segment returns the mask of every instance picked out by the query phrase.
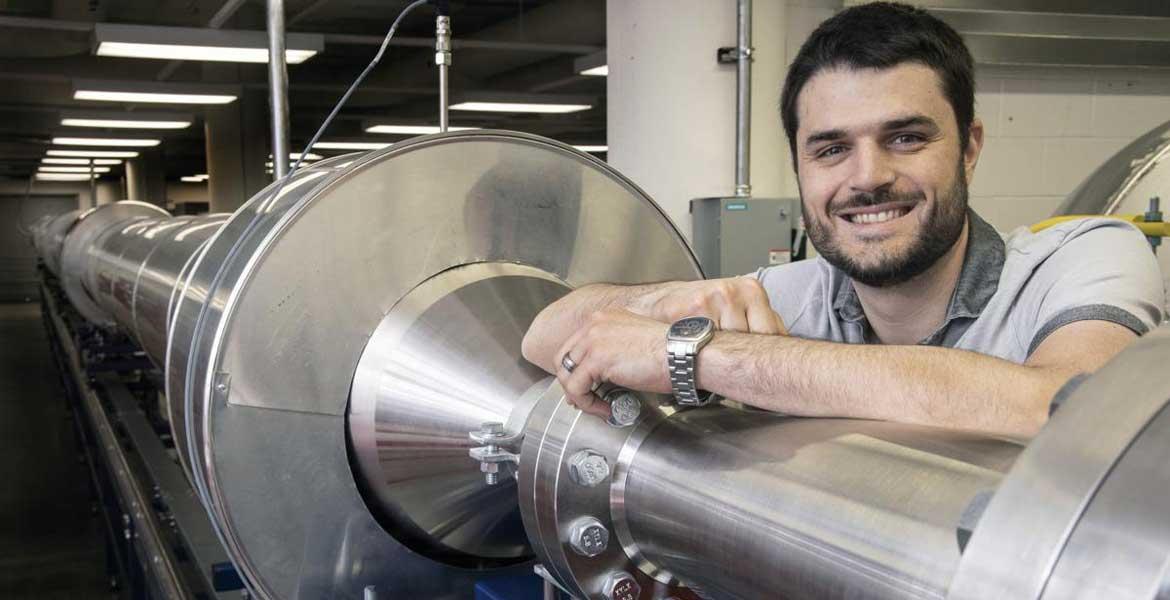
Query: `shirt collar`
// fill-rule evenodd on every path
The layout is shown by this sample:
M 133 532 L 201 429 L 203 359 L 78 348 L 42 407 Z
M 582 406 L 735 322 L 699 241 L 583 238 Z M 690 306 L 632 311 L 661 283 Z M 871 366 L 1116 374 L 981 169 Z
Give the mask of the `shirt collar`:
M 999 233 L 972 210 L 968 209 L 969 235 L 962 268 L 943 322 L 937 331 L 920 343 L 932 344 L 942 339 L 949 326 L 954 320 L 962 318 L 978 318 L 996 291 L 1005 260 L 1005 243 Z M 851 279 L 846 276 L 835 297 L 832 306 L 841 320 L 848 322 L 861 322 L 868 328 L 864 311 Z

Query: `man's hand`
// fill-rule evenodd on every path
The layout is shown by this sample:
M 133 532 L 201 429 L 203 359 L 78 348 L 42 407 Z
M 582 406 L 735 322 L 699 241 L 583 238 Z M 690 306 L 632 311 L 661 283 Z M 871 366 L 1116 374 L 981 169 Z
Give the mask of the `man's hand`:
M 691 316 L 702 316 L 712 319 L 717 330 L 774 335 L 788 333 L 780 317 L 771 307 L 767 294 L 758 280 L 751 277 L 733 277 L 721 279 L 680 282 L 674 282 L 662 288 L 656 298 L 649 305 L 646 315 L 656 320 L 669 323 Z
M 666 364 L 665 344 L 669 325 L 622 309 L 609 308 L 592 313 L 583 326 L 562 345 L 556 355 L 557 366 L 556 375 L 566 393 L 566 400 L 577 408 L 604 418 L 609 416 L 609 407 L 592 392 L 602 383 L 609 383 L 632 390 L 660 393 L 669 393 L 671 389 Z M 571 374 L 562 363 L 566 354 L 575 365 Z
M 556 353 L 568 339 L 585 327 L 592 314 L 607 309 L 621 309 L 668 324 L 688 316 L 704 316 L 712 319 L 720 330 L 767 334 L 787 334 L 786 328 L 780 317 L 771 308 L 767 295 L 758 281 L 750 277 L 735 277 L 724 279 L 660 283 L 631 286 L 600 284 L 587 285 L 574 291 L 546 307 L 534 320 L 523 340 L 522 353 L 525 358 L 550 373 L 557 373 L 563 354 Z

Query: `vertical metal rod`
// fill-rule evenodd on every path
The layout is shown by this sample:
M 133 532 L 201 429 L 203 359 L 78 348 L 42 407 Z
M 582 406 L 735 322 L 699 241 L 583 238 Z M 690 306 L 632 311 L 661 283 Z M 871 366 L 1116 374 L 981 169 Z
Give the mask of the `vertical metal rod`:
M 97 206 L 96 190 L 96 180 L 95 159 L 91 158 L 89 161 L 90 189 L 89 209 Z
M 449 104 L 448 91 L 448 70 L 452 63 L 450 17 L 445 15 L 438 15 L 436 19 L 436 35 L 435 62 L 438 67 L 439 77 L 439 126 L 440 132 L 447 132 L 449 128 L 448 108 Z
M 751 196 L 750 172 L 751 74 L 751 0 L 738 0 L 737 5 L 738 34 L 737 63 L 736 146 L 736 180 L 735 195 L 742 197 Z
M 547 580 L 543 580 L 543 600 L 557 600 L 557 592 L 555 588 L 551 582 Z
M 269 40 L 269 62 L 268 67 L 271 117 L 272 117 L 272 146 L 274 173 L 276 179 L 282 178 L 287 174 L 289 166 L 289 139 L 288 77 L 287 73 L 284 8 L 284 0 L 267 0 L 267 29 Z

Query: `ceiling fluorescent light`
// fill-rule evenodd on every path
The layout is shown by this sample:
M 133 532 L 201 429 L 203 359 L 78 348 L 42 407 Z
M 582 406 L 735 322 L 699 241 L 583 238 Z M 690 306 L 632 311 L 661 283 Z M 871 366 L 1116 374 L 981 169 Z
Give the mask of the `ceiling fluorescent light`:
M 42 164 L 55 165 L 89 165 L 91 162 L 96 165 L 119 165 L 124 161 L 117 159 L 100 159 L 68 158 L 46 157 L 41 159 Z
M 76 127 L 111 128 L 142 129 L 182 129 L 191 126 L 191 120 L 174 120 L 170 121 L 162 120 L 105 119 L 100 118 L 63 118 L 60 125 Z
M 608 152 L 608 145 L 575 145 L 574 148 L 582 152 L 595 153 L 601 153 Z
M 606 51 L 603 50 L 592 54 L 578 58 L 574 62 L 574 69 L 578 74 L 586 76 L 608 76 L 608 71 Z
M 99 56 L 176 60 L 252 63 L 268 63 L 269 57 L 267 32 L 261 31 L 240 31 L 194 28 L 109 24 L 98 23 L 94 27 L 95 53 Z M 286 37 L 286 63 L 299 65 L 324 49 L 324 37 L 318 34 L 288 33 Z
M 313 145 L 313 149 L 330 150 L 372 150 L 385 148 L 394 144 L 387 142 L 351 142 L 329 141 L 319 142 Z
M 161 44 L 151 44 L 116 42 L 102 42 L 95 53 L 100 56 L 157 59 L 224 62 L 255 63 L 268 63 L 269 49 Z M 286 49 L 286 64 L 300 64 L 315 55 L 318 51 L 306 50 Z
M 450 106 L 450 110 L 493 112 L 508 112 L 558 114 L 589 110 L 592 106 L 588 104 L 533 103 L 505 102 L 462 102 Z
M 158 139 L 103 138 L 59 137 L 52 138 L 52 143 L 56 145 L 93 146 L 134 147 L 149 147 L 158 146 L 162 141 Z
M 305 161 L 319 160 L 323 158 L 322 156 L 313 153 L 305 154 Z M 301 153 L 289 153 L 289 160 L 297 160 L 301 158 Z M 274 157 L 270 153 L 268 156 L 269 162 Z
M 112 102 L 182 104 L 226 104 L 235 101 L 238 96 L 238 86 L 207 84 L 191 84 L 149 81 L 123 81 L 73 80 L 73 99 Z
M 140 103 L 206 104 L 226 104 L 234 101 L 236 96 L 230 95 L 180 94 L 174 94 L 134 92 L 101 91 L 95 90 L 76 90 L 73 99 L 82 100 Z
M 107 151 L 85 150 L 68 150 L 50 149 L 46 151 L 46 156 L 59 157 L 107 158 L 133 158 L 139 156 L 138 151 Z
M 37 173 L 35 177 L 37 180 L 48 181 L 88 181 L 91 177 L 87 174 L 57 173 Z
M 380 124 L 369 126 L 364 130 L 369 133 L 384 134 L 415 135 L 421 135 L 439 133 L 441 129 L 437 126 L 415 125 L 402 125 Z M 455 127 L 448 127 L 448 131 L 457 131 L 474 130 L 479 128 L 473 127 Z
M 38 169 L 39 172 L 52 173 L 87 173 L 91 171 L 90 167 L 80 166 L 53 166 L 40 166 Z M 106 166 L 93 166 L 92 171 L 98 173 L 106 173 L 110 172 L 110 167 Z
M 182 182 L 195 183 L 200 183 L 206 181 L 206 179 L 198 176 L 183 176 L 179 178 Z

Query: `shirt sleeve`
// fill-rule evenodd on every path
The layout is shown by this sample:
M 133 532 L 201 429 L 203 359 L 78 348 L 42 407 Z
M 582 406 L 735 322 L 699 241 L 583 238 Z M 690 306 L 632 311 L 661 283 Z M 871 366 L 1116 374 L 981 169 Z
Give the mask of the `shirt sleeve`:
M 802 318 L 810 314 L 817 314 L 824 305 L 823 293 L 826 284 L 824 269 L 819 263 L 819 259 L 808 259 L 785 264 L 761 268 L 751 275 L 759 281 L 767 294 L 773 310 L 779 314 L 790 334 L 797 337 L 824 337 L 817 328 L 810 323 L 803 322 Z
M 1116 323 L 1142 336 L 1164 319 L 1165 291 L 1157 260 L 1144 235 L 1130 224 L 1114 219 L 1092 219 L 1079 222 L 1069 227 L 1062 242 L 1033 272 L 1024 304 L 1029 309 L 1022 311 L 1030 318 L 1030 327 L 1021 327 L 1032 332 L 1030 338 L 1022 336 L 1021 343 L 1027 343 L 1027 356 L 1031 355 L 1050 334 L 1067 324 L 1088 319 Z

